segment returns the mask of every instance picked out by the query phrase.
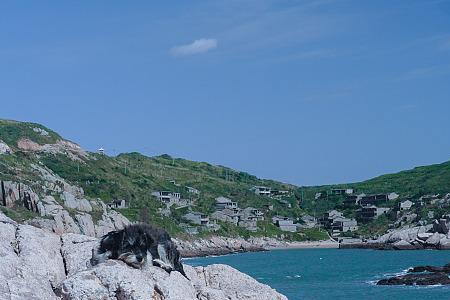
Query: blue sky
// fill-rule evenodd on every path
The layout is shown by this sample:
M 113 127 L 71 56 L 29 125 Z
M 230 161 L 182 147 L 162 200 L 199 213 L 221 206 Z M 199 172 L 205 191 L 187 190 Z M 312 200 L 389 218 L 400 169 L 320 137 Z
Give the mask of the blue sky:
M 166 153 L 178 157 L 224 165 L 263 177 L 276 179 L 300 185 L 323 184 L 364 180 L 381 174 L 450 159 L 450 0 L 365 1 L 337 0 L 280 1 L 260 0 L 204 1 L 0 1 L 0 116 L 5 118 L 42 123 L 91 151 L 103 146 L 110 154 L 137 151 L 150 155 Z

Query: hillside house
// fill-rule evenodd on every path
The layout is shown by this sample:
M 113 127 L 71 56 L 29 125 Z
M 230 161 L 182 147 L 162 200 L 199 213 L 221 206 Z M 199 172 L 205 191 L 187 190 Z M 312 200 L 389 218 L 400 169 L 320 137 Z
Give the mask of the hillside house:
M 402 202 L 400 202 L 398 206 L 398 209 L 401 211 L 406 210 L 410 210 L 414 204 L 412 201 L 408 200 Z
M 181 194 L 176 192 L 164 191 L 155 191 L 157 192 L 152 192 L 151 195 L 156 197 L 158 200 L 164 203 L 169 206 L 175 203 L 179 203 L 181 198 Z
M 349 195 L 354 193 L 355 191 L 354 189 L 350 188 L 346 189 L 331 189 L 330 193 L 332 194 L 330 195 Z
M 370 206 L 374 205 L 376 206 L 380 204 L 384 203 L 388 201 L 388 195 L 386 194 L 377 194 L 375 195 L 370 195 L 361 197 L 360 201 L 359 199 L 359 204 L 362 206 Z
M 106 205 L 111 209 L 120 209 L 127 208 L 127 205 L 125 200 L 123 199 L 116 199 Z
M 215 198 L 215 207 L 217 210 L 230 209 L 237 209 L 238 207 L 238 206 L 237 202 L 234 202 L 230 199 L 222 196 L 220 197 Z
M 260 186 L 255 186 L 250 189 L 250 190 L 254 192 L 256 194 L 262 196 L 270 196 L 271 194 L 271 189 L 270 187 Z
M 342 232 L 352 232 L 357 230 L 358 229 L 357 222 L 355 219 L 343 218 L 338 218 L 333 221 L 332 228 L 333 232 L 337 232 L 335 231 Z
M 297 230 L 297 226 L 292 219 L 287 217 L 281 216 L 275 216 L 273 217 L 272 218 L 272 223 L 278 227 L 280 228 L 280 230 L 288 232 L 296 232 Z
M 226 209 L 218 210 L 211 214 L 211 218 L 217 220 L 230 223 L 236 226 L 237 226 L 240 219 L 240 210 L 238 209 L 232 209 L 224 208 Z
M 357 195 L 347 195 L 343 202 L 343 206 L 346 207 L 351 207 L 357 205 L 358 197 Z
M 375 219 L 382 215 L 387 214 L 390 210 L 390 208 L 381 207 L 377 207 L 372 205 L 373 206 L 364 206 L 359 209 L 356 211 L 357 219 L 363 221 L 363 222 L 367 222 Z
M 270 190 L 270 196 L 273 197 L 280 197 L 289 195 L 289 191 L 287 190 Z
M 335 210 L 331 210 L 323 215 L 318 221 L 323 227 L 327 229 L 331 229 L 334 222 L 334 220 L 339 218 L 342 219 L 344 218 L 343 213 Z
M 315 217 L 308 215 L 303 215 L 300 219 L 302 223 L 299 227 L 306 228 L 313 228 L 317 226 L 317 220 Z
M 198 225 L 202 225 L 206 226 L 210 223 L 208 215 L 198 212 L 190 212 L 184 215 L 183 214 L 183 219 L 184 219 L 194 224 Z
M 246 220 L 263 221 L 264 219 L 264 214 L 261 210 L 251 207 L 247 207 L 240 212 L 241 218 L 242 220 Z

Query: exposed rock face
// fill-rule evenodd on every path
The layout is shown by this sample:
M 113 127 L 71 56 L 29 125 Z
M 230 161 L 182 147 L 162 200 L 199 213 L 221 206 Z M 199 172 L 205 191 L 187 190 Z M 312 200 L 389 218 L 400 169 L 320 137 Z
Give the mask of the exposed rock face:
M 450 249 L 450 233 L 448 230 L 450 223 L 445 219 L 441 219 L 436 221 L 431 225 L 414 227 L 410 228 L 405 228 L 389 232 L 375 240 L 370 241 L 364 245 L 359 245 L 363 248 L 377 248 L 401 250 L 424 249 Z
M 200 293 L 201 299 L 237 299 L 241 300 L 248 299 L 273 300 L 278 300 L 287 299 L 285 296 L 278 294 L 268 286 L 258 283 L 255 279 L 236 270 L 229 266 L 216 264 L 205 267 L 187 268 L 187 273 L 196 288 Z M 210 297 L 211 294 L 219 296 L 218 298 Z M 221 298 L 223 292 L 225 298 Z
M 65 206 L 69 208 L 75 209 L 79 211 L 90 212 L 92 211 L 92 207 L 89 201 L 85 199 L 77 199 L 72 193 L 65 191 L 64 191 L 62 195 L 63 200 L 64 202 L 64 206 Z
M 3 154 L 11 154 L 12 152 L 11 148 L 5 143 L 1 140 L 0 141 L 0 155 Z
M 62 154 L 68 156 L 70 159 L 78 161 L 83 162 L 83 159 L 89 159 L 89 154 L 78 145 L 72 142 L 65 140 L 59 140 L 54 144 L 47 144 L 41 145 L 29 139 L 25 138 L 22 138 L 17 141 L 17 147 L 23 151 L 40 152 L 45 152 L 55 154 Z
M 0 277 L 0 299 L 58 299 L 53 291 L 53 287 L 59 286 L 65 278 L 65 274 L 63 261 L 59 251 L 61 245 L 59 237 L 55 235 L 34 227 L 25 225 L 17 225 L 3 215 L 0 218 L 0 237 Z
M 0 299 L 30 300 L 45 299 L 66 299 L 70 300 L 99 299 L 117 299 L 126 300 L 137 299 L 160 300 L 281 300 L 288 299 L 269 287 L 258 282 L 252 278 L 228 266 L 216 265 L 205 267 L 197 267 L 183 266 L 190 281 L 177 272 L 168 273 L 157 267 L 150 266 L 141 270 L 132 268 L 120 261 L 109 260 L 92 268 L 88 263 L 93 249 L 98 242 L 97 239 L 83 235 L 67 233 L 60 236 L 32 226 L 17 224 L 0 212 Z
M 222 255 L 231 253 L 253 251 L 263 251 L 268 248 L 273 244 L 278 244 L 279 242 L 274 239 L 266 238 L 256 238 L 247 240 L 243 238 L 209 237 L 211 238 L 191 241 L 186 241 L 175 239 L 174 240 L 181 254 L 185 257 L 189 257 L 213 255 Z
M 65 140 L 59 140 L 54 144 L 46 144 L 42 146 L 40 150 L 46 152 L 56 154 L 63 154 L 67 156 L 71 159 L 77 161 L 83 162 L 84 159 L 88 159 L 89 158 L 89 154 L 83 149 L 78 145 L 72 142 Z
M 29 151 L 40 151 L 42 147 L 37 143 L 25 138 L 22 138 L 17 141 L 17 147 L 22 150 Z
M 44 182 L 44 190 L 49 190 L 58 193 L 67 192 L 77 197 L 83 197 L 84 193 L 83 188 L 75 186 L 68 183 L 62 178 L 58 175 L 54 173 L 49 169 L 35 164 L 31 164 L 30 166 Z
M 24 184 L 8 181 L 0 181 L 0 204 L 7 207 L 11 207 L 20 202 L 20 205 L 22 205 L 31 211 L 37 212 L 38 210 L 37 204 L 40 198 L 33 191 L 30 187 Z
M 119 213 L 115 211 L 110 211 L 108 212 L 104 212 L 102 215 L 102 219 L 97 222 L 97 225 L 95 225 L 95 232 L 97 237 L 100 237 L 113 230 L 121 229 L 125 226 L 130 224 L 129 220 Z

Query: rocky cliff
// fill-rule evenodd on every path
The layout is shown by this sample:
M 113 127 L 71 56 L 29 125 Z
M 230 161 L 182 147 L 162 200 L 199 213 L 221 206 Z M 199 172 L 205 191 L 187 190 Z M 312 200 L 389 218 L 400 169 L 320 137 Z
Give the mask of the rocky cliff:
M 450 250 L 450 218 L 447 216 L 446 218 L 436 219 L 433 224 L 424 226 L 406 227 L 394 230 L 391 230 L 376 239 L 370 240 L 365 243 L 341 244 L 340 248 L 366 248 L 383 249 L 406 250 L 427 249 Z
M 57 234 L 25 224 L 19 224 L 0 213 L 0 299 L 32 300 L 37 299 L 115 299 L 190 300 L 237 300 L 241 299 L 252 300 L 283 300 L 287 298 L 269 287 L 226 265 L 213 265 L 205 267 L 193 267 L 185 265 L 185 269 L 190 281 L 177 272 L 167 273 L 161 269 L 153 266 L 140 270 L 132 268 L 119 261 L 111 260 L 94 267 L 88 267 L 91 251 L 98 241 L 95 237 L 71 233 Z

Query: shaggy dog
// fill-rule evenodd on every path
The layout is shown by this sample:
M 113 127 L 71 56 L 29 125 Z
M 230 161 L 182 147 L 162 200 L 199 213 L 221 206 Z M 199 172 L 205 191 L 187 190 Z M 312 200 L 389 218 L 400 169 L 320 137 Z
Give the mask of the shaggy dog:
M 149 225 L 139 224 L 130 225 L 119 231 L 112 231 L 101 238 L 100 243 L 97 249 L 93 249 L 92 257 L 90 261 L 92 266 L 105 261 L 107 259 L 117 259 L 122 261 L 135 268 L 141 268 L 147 263 L 160 267 L 168 272 L 177 271 L 187 278 L 180 260 L 180 254 L 175 245 L 166 231 L 162 229 Z

